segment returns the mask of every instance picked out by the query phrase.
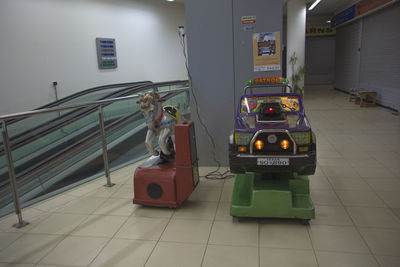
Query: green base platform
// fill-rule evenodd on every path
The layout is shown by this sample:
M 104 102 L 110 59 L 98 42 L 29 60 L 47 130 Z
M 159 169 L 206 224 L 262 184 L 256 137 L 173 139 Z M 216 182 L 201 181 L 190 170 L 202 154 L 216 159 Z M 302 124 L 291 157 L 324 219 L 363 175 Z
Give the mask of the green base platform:
M 285 218 L 294 218 L 306 220 L 315 218 L 315 211 L 314 206 L 310 198 L 309 187 L 309 180 L 307 176 L 301 176 L 294 173 L 289 176 L 284 174 L 272 174 L 246 173 L 246 174 L 237 174 L 233 192 L 230 212 L 231 216 L 238 217 L 262 217 Z

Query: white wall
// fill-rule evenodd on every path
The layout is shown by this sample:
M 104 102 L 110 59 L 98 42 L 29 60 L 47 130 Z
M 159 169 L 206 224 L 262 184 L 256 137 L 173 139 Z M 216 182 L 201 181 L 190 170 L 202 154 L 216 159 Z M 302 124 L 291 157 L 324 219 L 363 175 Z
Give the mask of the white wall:
M 305 42 L 306 20 L 306 5 L 305 1 L 301 0 L 291 0 L 287 2 L 287 60 L 287 77 L 291 82 L 293 73 L 292 68 L 290 61 L 291 56 L 295 53 L 298 59 L 294 70 L 296 73 L 298 68 L 305 65 Z M 304 80 L 303 79 L 297 84 L 301 87 L 305 86 L 304 85 Z
M 55 100 L 54 92 L 51 85 L 54 80 L 59 81 L 58 92 L 60 98 L 84 89 L 105 84 L 146 80 L 161 81 L 187 79 L 182 52 L 177 31 L 179 25 L 185 25 L 185 13 L 183 3 L 166 3 L 161 0 L 0 0 L 0 114 L 29 110 Z M 113 70 L 98 70 L 95 37 L 116 38 L 118 68 Z

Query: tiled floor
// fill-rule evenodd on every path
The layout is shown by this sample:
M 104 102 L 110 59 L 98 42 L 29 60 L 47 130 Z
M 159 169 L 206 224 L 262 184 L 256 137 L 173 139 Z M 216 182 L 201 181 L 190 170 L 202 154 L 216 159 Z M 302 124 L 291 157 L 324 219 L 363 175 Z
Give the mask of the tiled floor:
M 316 217 L 308 227 L 291 220 L 252 220 L 234 223 L 229 214 L 229 203 L 234 183 L 233 179 L 222 181 L 202 180 L 190 199 L 179 209 L 141 207 L 132 204 L 132 173 L 137 164 L 112 173 L 112 179 L 116 186 L 109 188 L 103 187 L 104 177 L 23 210 L 23 218 L 31 223 L 20 230 L 10 226 L 17 221 L 15 214 L 0 219 L 0 266 L 160 266 L 164 267 L 191 266 L 281 266 L 360 266 L 364 267 L 375 266 L 389 267 L 400 266 L 400 118 L 381 108 L 361 108 L 348 101 L 347 95 L 331 90 L 327 87 L 315 87 L 307 90 L 305 100 L 306 108 L 318 141 L 318 167 L 315 175 L 310 177 L 312 198 L 316 208 Z M 201 168 L 202 174 L 208 173 L 209 168 Z

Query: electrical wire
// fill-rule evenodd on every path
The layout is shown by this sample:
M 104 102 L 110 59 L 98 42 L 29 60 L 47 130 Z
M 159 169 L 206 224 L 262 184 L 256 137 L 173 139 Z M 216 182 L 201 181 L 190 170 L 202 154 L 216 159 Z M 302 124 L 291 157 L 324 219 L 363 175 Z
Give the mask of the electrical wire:
M 218 171 L 221 169 L 221 165 L 220 161 L 216 158 L 216 145 L 214 139 L 210 133 L 206 125 L 200 115 L 200 110 L 195 92 L 192 82 L 192 77 L 188 65 L 188 59 L 186 49 L 186 43 L 185 34 L 179 33 L 180 41 L 183 51 L 183 55 L 185 59 L 185 66 L 187 73 L 189 81 L 189 89 L 193 96 L 194 104 L 195 102 L 196 114 L 199 122 L 203 129 L 204 129 L 212 148 L 212 152 L 213 158 L 217 165 L 217 170 L 210 172 L 203 177 L 207 179 L 217 180 L 228 179 L 233 177 L 235 175 L 227 175 L 229 172 L 229 170 L 222 172 Z

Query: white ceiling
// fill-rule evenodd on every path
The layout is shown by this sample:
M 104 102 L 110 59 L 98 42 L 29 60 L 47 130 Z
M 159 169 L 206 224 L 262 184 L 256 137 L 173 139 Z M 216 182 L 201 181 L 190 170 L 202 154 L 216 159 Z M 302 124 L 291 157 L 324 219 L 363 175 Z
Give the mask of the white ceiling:
M 311 11 L 307 11 L 308 16 L 309 15 L 332 15 L 340 11 L 358 1 L 359 0 L 323 0 Z M 308 6 L 312 4 L 315 0 L 304 0 L 307 2 Z M 186 1 L 184 0 L 176 0 L 176 2 L 180 3 L 184 3 Z M 284 2 L 291 1 L 289 0 L 284 0 Z
M 307 14 L 310 15 L 332 15 L 348 7 L 356 2 L 358 2 L 358 0 L 323 0 L 312 10 L 311 11 L 307 10 Z M 307 8 L 310 5 L 315 1 L 311 0 L 307 0 L 308 6 L 307 4 Z

